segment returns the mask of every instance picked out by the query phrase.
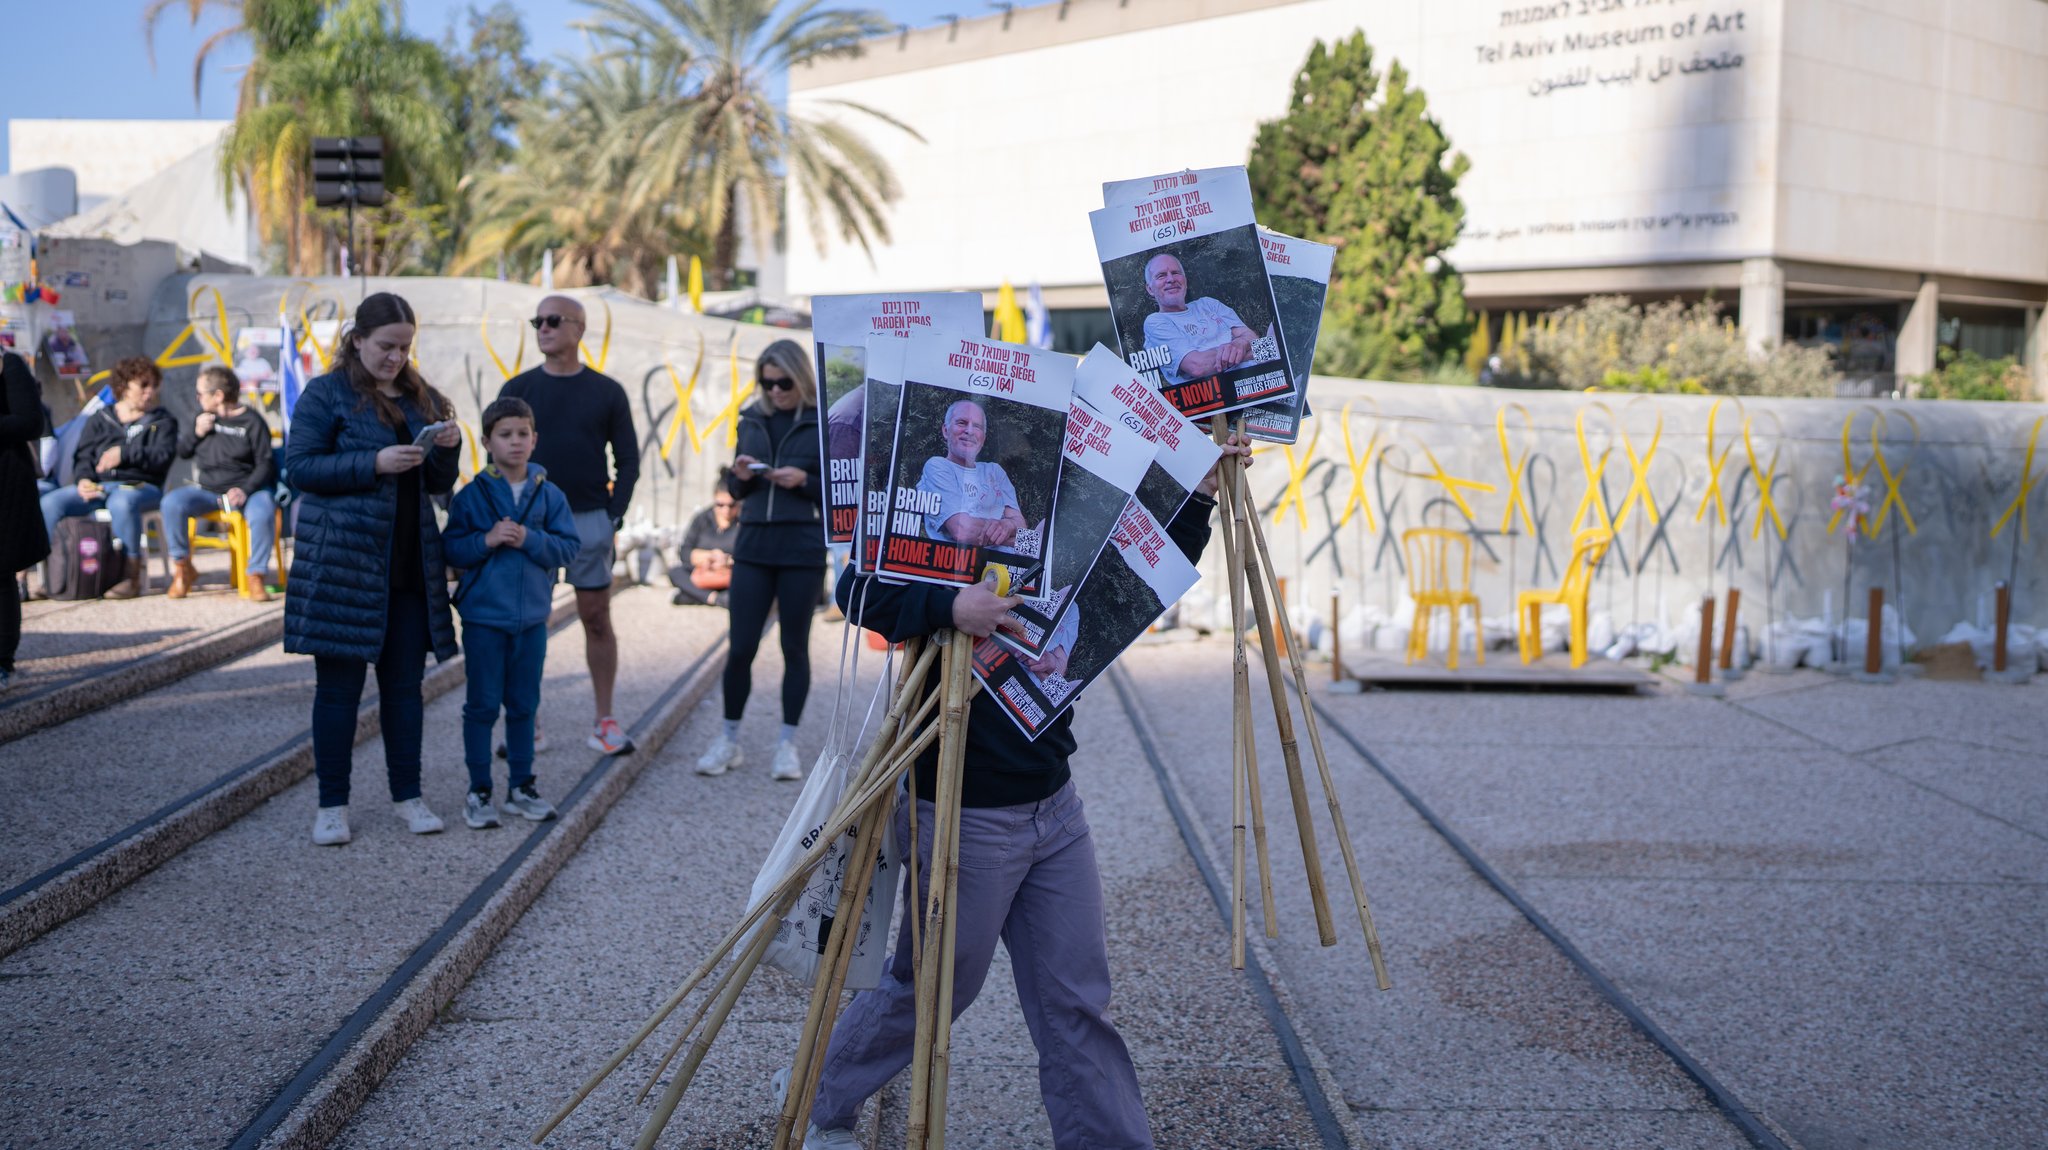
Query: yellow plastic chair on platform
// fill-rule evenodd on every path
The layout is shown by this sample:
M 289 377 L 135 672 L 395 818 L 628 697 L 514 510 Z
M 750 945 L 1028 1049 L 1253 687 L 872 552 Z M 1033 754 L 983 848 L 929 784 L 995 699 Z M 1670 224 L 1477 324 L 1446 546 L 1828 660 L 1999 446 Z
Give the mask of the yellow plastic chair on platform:
M 1459 610 L 1468 605 L 1472 611 L 1477 661 L 1484 665 L 1484 642 L 1478 597 L 1470 590 L 1471 560 L 1471 537 L 1462 531 L 1440 528 L 1415 528 L 1402 532 L 1402 544 L 1408 559 L 1409 593 L 1417 606 L 1406 657 L 1409 664 L 1427 655 L 1429 624 L 1435 609 L 1441 606 L 1449 612 L 1448 668 L 1457 669 L 1459 653 Z
M 1516 612 L 1519 623 L 1519 647 L 1522 663 L 1529 664 L 1542 656 L 1541 613 L 1544 604 L 1564 605 L 1570 613 L 1569 649 L 1572 669 L 1580 668 L 1587 659 L 1587 607 L 1591 578 L 1611 541 L 1611 534 L 1603 528 L 1582 530 L 1574 536 L 1573 549 L 1560 585 L 1554 589 L 1523 590 L 1517 597 Z
M 245 515 L 237 511 L 215 511 L 188 518 L 187 535 L 193 548 L 228 549 L 230 556 L 232 585 L 240 597 L 247 598 L 246 573 L 250 561 L 252 541 Z M 281 587 L 286 580 L 282 538 L 282 508 L 276 511 L 277 528 L 274 537 L 274 576 Z M 196 524 L 203 521 L 218 524 L 227 528 L 226 536 L 204 535 L 196 531 Z

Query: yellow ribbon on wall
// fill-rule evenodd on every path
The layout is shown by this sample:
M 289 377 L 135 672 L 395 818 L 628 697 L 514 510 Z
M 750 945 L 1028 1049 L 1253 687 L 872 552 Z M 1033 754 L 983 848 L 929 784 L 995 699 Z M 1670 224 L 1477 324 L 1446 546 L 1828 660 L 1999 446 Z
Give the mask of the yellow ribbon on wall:
M 687 429 L 693 451 L 702 451 L 702 435 L 696 427 L 690 411 L 690 398 L 697 383 L 706 354 L 703 336 L 699 332 L 699 353 L 691 372 L 689 382 L 685 385 L 674 368 L 664 360 L 663 365 L 671 380 L 677 400 L 677 410 L 660 446 L 660 457 L 665 460 L 670 459 L 679 431 Z
M 1321 427 L 1317 426 L 1309 444 L 1298 457 L 1294 445 L 1284 445 L 1289 476 L 1288 483 L 1281 499 L 1274 508 L 1272 522 L 1278 527 L 1290 505 L 1295 510 L 1300 529 L 1306 530 L 1309 526 L 1303 489 L 1307 473 L 1313 462 L 1315 447 L 1319 439 Z
M 1522 481 L 1533 447 L 1525 441 L 1524 449 L 1519 460 L 1514 459 L 1506 425 L 1506 415 L 1511 408 L 1521 415 L 1525 430 L 1533 440 L 1534 432 L 1529 411 L 1518 402 L 1502 405 L 1496 414 L 1496 425 L 1506 477 L 1508 500 L 1502 516 L 1500 532 L 1506 534 L 1511 530 L 1518 511 L 1526 534 L 1535 535 L 1535 529 L 1532 516 L 1522 489 Z
M 1870 469 L 1872 461 L 1867 460 L 1860 470 L 1853 465 L 1851 445 L 1851 435 L 1857 412 L 1853 411 L 1845 419 L 1842 427 L 1841 438 L 1843 461 L 1843 484 L 1852 487 L 1861 483 L 1864 476 Z M 1847 508 L 1837 508 L 1829 519 L 1826 530 L 1830 534 L 1834 533 L 1842 520 Z M 1873 412 L 1873 431 L 1882 417 L 1881 413 Z
M 1493 493 L 1497 490 L 1495 486 L 1483 481 L 1461 478 L 1449 474 L 1426 443 L 1417 438 L 1415 442 L 1429 462 L 1432 471 L 1427 473 L 1396 468 L 1398 473 L 1414 478 L 1435 482 L 1443 486 L 1455 504 L 1469 520 L 1476 518 L 1460 489 L 1469 488 L 1476 492 Z
M 1885 494 L 1870 524 L 1869 536 L 1874 540 L 1879 537 L 1891 507 L 1896 504 L 1901 520 L 1909 534 L 1917 534 L 1917 527 L 1901 491 L 1901 484 L 1911 460 L 1901 465 L 1895 473 L 1884 456 L 1882 434 L 1887 422 L 1884 413 L 1879 412 L 1873 420 L 1871 428 L 1872 446 L 1871 464 L 1876 466 L 1885 485 Z M 1900 415 L 1908 421 L 1913 431 L 1915 446 L 1919 441 L 1920 433 L 1916 419 L 1909 412 L 1899 411 Z
M 607 361 L 612 334 L 612 313 L 607 301 L 599 300 L 600 305 L 604 310 L 605 326 L 598 355 L 593 360 L 585 343 L 579 340 L 579 350 L 586 364 L 596 371 L 603 372 Z
M 2023 471 L 2018 491 L 2014 499 L 1997 521 L 1991 532 L 1991 538 L 1996 539 L 2017 511 L 2019 518 L 2019 539 L 2025 542 L 2028 538 L 2028 498 L 2033 482 L 2032 468 L 2038 440 L 2044 421 L 2048 421 L 2048 416 L 2036 418 L 2030 432 L 2024 457 Z
M 1775 472 L 1780 460 L 1780 448 L 1775 442 L 1768 467 L 1760 467 L 1753 446 L 1751 431 L 1751 420 L 1746 414 L 1743 422 L 1742 437 L 1749 468 L 1758 481 L 1759 505 L 1751 536 L 1752 540 L 1759 538 L 1766 516 L 1771 521 L 1781 541 L 1787 538 L 1787 529 L 1775 503 L 1773 491 Z
M 489 356 L 501 374 L 501 378 L 508 380 L 520 371 L 523 365 L 525 323 L 518 326 L 518 344 L 513 367 L 507 368 L 493 346 L 488 333 L 488 316 L 479 320 L 480 337 Z
M 1617 428 L 1631 472 L 1630 484 L 1613 522 L 1616 529 L 1624 525 L 1633 506 L 1639 501 L 1652 524 L 1660 524 L 1661 520 L 1649 479 L 1649 470 L 1659 449 L 1664 423 L 1662 412 L 1658 411 L 1656 417 L 1652 440 L 1646 452 L 1639 457 L 1635 451 L 1626 427 L 1617 421 Z
M 152 359 L 159 368 L 172 368 L 203 365 L 216 361 L 232 368 L 233 359 L 229 349 L 233 341 L 228 330 L 225 303 L 217 288 L 207 286 L 196 289 L 188 301 L 188 321 L 166 347 Z M 215 301 L 214 330 L 204 329 L 192 314 L 201 294 L 211 292 Z M 86 378 L 83 387 L 88 388 L 112 376 L 111 369 L 103 369 Z M 179 353 L 186 341 L 196 339 L 208 350 L 196 353 Z
M 1732 442 L 1716 455 L 1715 444 L 1717 413 L 1726 397 L 1717 397 L 1710 407 L 1706 431 L 1706 451 L 1707 485 L 1695 513 L 1694 523 L 1700 522 L 1710 506 L 1714 509 L 1718 525 L 1727 526 L 1728 519 L 1722 487 L 1723 469 L 1733 449 Z M 1734 400 L 1738 415 L 1746 421 L 1746 415 L 1739 400 Z
M 1586 480 L 1586 487 L 1570 521 L 1570 532 L 1576 534 L 1590 509 L 1598 514 L 1595 525 L 1602 527 L 1612 535 L 1617 526 L 1608 512 L 1600 491 L 1603 475 L 1612 453 L 1611 443 L 1601 451 L 1597 464 L 1593 458 L 1587 439 L 1585 421 L 1587 408 L 1582 408 L 1575 417 L 1575 429 L 1577 446 Z M 1611 422 L 1615 421 L 1612 412 L 1604 404 L 1589 405 L 1606 412 Z
M 1350 417 L 1351 405 L 1347 403 L 1340 414 L 1346 458 L 1351 480 L 1345 503 L 1335 524 L 1339 528 L 1347 522 L 1355 509 L 1364 513 L 1368 531 L 1378 530 L 1367 498 L 1366 481 L 1372 457 L 1377 450 L 1381 436 L 1381 429 L 1376 418 L 1373 433 L 1362 455 L 1355 451 Z
M 706 436 L 722 424 L 727 424 L 727 448 L 737 447 L 737 425 L 740 411 L 745 402 L 752 397 L 755 388 L 752 382 L 742 384 L 737 355 L 737 329 L 733 333 L 729 353 L 730 372 L 732 388 L 728 401 L 705 429 Z

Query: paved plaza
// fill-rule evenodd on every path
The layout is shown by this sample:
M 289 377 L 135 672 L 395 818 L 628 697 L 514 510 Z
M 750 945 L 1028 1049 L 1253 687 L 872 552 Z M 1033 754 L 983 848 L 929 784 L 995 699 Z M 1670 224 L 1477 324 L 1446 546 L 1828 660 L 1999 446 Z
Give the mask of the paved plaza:
M 1249 969 L 1230 970 L 1230 650 L 1216 637 L 1143 643 L 1078 706 L 1076 773 L 1103 866 L 1118 1024 L 1132 1047 L 1160 1147 L 1584 1147 L 2023 1148 L 2048 1128 L 2048 978 L 2036 956 L 2048 915 L 2048 684 L 1854 683 L 1813 672 L 1744 678 L 1722 699 L 1694 698 L 1669 679 L 1636 696 L 1390 691 L 1335 695 L 1318 665 L 1310 689 L 1395 986 L 1376 991 L 1320 789 L 1310 784 L 1338 945 L 1319 947 L 1274 730 L 1264 723 L 1261 754 L 1279 939 L 1262 940 L 1255 882 Z M 559 629 L 549 652 L 540 779 L 566 810 L 561 823 L 413 838 L 383 811 L 381 750 L 373 737 L 358 745 L 354 844 L 337 851 L 309 843 L 312 781 L 282 762 L 305 729 L 310 668 L 268 643 L 0 742 L 0 937 L 0 1143 L 10 1147 L 519 1147 L 733 924 L 797 787 L 768 779 L 779 663 L 768 643 L 744 732 L 748 764 L 718 779 L 688 769 L 716 728 L 723 613 L 671 607 L 659 590 L 626 588 L 614 603 L 624 641 L 619 707 L 649 747 L 629 760 L 599 760 L 576 738 L 588 701 L 579 627 Z M 775 1119 L 767 1079 L 792 1051 L 808 989 L 767 971 L 750 986 L 660 1146 L 768 1147 Z M 1049 1147 L 1031 1048 L 1002 955 L 956 1032 L 948 1139 L 959 1146 Z M 166 637 L 241 624 L 261 611 L 209 592 L 190 601 L 32 605 L 21 685 L 0 712 L 75 677 L 66 666 L 161 656 Z M 635 1099 L 659 1052 L 637 1054 L 548 1142 L 555 1147 L 629 1146 L 652 1107 Z M 460 806 L 459 685 L 448 677 L 428 704 L 426 799 L 446 816 Z M 813 753 L 831 720 L 844 626 L 814 631 L 817 684 L 802 736 Z M 863 1116 L 863 1132 L 900 1145 L 908 1091 L 900 1079 Z M 882 659 L 863 650 L 848 705 L 864 705 Z

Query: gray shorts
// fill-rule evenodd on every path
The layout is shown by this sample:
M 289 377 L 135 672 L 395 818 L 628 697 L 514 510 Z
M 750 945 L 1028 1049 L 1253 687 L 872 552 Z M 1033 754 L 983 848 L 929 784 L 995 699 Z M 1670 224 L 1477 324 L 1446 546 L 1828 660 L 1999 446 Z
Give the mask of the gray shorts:
M 566 569 L 568 583 L 578 590 L 601 590 L 611 587 L 614 558 L 614 538 L 612 518 L 605 509 L 573 512 L 573 521 L 583 545 Z

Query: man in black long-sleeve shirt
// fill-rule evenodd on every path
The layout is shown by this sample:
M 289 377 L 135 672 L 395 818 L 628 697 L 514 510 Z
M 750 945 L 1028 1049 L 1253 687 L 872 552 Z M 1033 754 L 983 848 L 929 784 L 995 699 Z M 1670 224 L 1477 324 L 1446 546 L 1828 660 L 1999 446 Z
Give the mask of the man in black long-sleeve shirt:
M 567 570 L 586 637 L 586 657 L 594 689 L 596 721 L 586 744 L 606 754 L 623 754 L 634 746 L 611 713 L 617 666 L 617 639 L 608 613 L 615 534 L 628 508 L 639 473 L 639 449 L 628 397 L 619 382 L 581 364 L 578 351 L 585 331 L 585 309 L 573 299 L 551 295 L 541 300 L 531 321 L 544 363 L 507 381 L 498 397 L 522 399 L 533 409 L 536 440 L 530 462 L 541 465 L 569 503 L 583 548 Z
M 1090 831 L 1069 773 L 1072 710 L 1059 715 L 1035 741 L 1025 739 L 984 691 L 970 703 L 962 794 L 953 1015 L 957 1017 L 978 994 L 999 937 L 1010 953 L 1021 1006 L 1039 1056 L 1040 1087 L 1056 1145 L 1148 1150 L 1153 1145 L 1130 1053 L 1106 1015 L 1110 992 L 1101 885 Z M 920 911 L 907 908 L 891 964 L 877 988 L 858 994 L 837 1023 L 823 1066 L 805 1150 L 857 1145 L 851 1132 L 860 1103 L 906 1067 L 912 1055 L 915 1021 L 911 921 Z M 951 628 L 978 637 L 990 634 L 1021 600 L 997 596 L 984 585 L 956 588 L 922 584 L 890 585 L 848 570 L 842 574 L 835 597 L 850 621 L 898 641 Z M 1213 470 L 1165 530 L 1192 562 L 1206 547 L 1217 476 Z M 918 890 L 928 890 L 934 814 L 929 798 L 919 798 Z M 936 793 L 936 745 L 915 764 L 919 796 Z M 908 806 L 899 809 L 896 831 L 908 854 Z M 1221 467 L 1250 452 L 1233 441 Z M 787 1088 L 786 1072 L 776 1079 L 778 1093 Z

